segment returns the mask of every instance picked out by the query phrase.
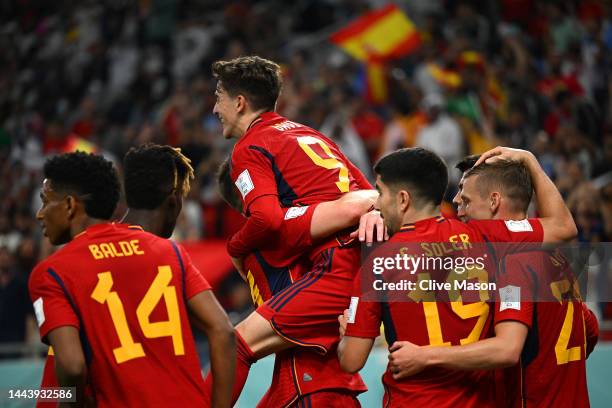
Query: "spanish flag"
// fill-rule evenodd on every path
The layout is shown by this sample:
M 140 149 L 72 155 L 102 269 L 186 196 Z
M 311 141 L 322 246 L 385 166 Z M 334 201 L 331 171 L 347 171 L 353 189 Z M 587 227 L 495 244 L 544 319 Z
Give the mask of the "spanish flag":
M 411 20 L 395 5 L 391 4 L 380 9 L 369 12 L 363 15 L 331 36 L 331 41 L 357 60 L 366 63 L 368 83 L 367 95 L 372 102 L 381 103 L 385 101 L 387 94 L 384 64 L 387 60 L 404 56 L 409 54 L 416 50 L 421 44 L 421 37 Z
M 421 43 L 420 35 L 411 20 L 395 5 L 391 4 L 381 9 L 366 13 L 350 24 L 331 36 L 331 41 L 339 46 L 356 59 L 367 63 L 370 59 L 385 59 L 398 58 L 409 54 L 418 48 Z

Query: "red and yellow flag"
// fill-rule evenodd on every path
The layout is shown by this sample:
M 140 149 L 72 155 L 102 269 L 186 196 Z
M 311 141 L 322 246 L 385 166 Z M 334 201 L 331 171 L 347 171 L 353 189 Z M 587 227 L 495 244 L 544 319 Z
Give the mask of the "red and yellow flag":
M 391 4 L 383 8 L 366 13 L 331 36 L 331 41 L 339 46 L 356 59 L 360 61 L 367 62 L 373 59 L 386 59 L 402 57 L 416 50 L 421 44 L 420 34 L 410 19 L 395 5 Z
M 357 60 L 366 64 L 367 92 L 368 99 L 375 103 L 382 103 L 386 101 L 387 95 L 387 88 L 384 63 L 389 59 L 398 58 L 410 54 L 420 46 L 421 42 L 420 34 L 410 19 L 395 5 L 391 4 L 380 9 L 369 12 L 363 15 L 331 36 L 331 41 Z

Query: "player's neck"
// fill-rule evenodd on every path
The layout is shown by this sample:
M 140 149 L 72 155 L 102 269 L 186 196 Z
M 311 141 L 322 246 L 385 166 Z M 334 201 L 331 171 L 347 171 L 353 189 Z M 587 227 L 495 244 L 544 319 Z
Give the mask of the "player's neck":
M 262 113 L 266 112 L 265 108 L 264 110 L 257 110 L 259 111 L 245 113 L 241 119 L 239 125 L 239 132 L 240 136 L 237 138 L 239 139 L 243 137 L 259 119 Z
M 88 228 L 94 225 L 104 223 L 109 223 L 109 220 L 104 220 L 90 217 L 86 216 L 82 216 L 84 217 L 77 218 L 73 221 L 70 227 L 70 236 L 73 238 L 85 231 Z
M 494 219 L 505 220 L 522 220 L 526 218 L 527 218 L 526 213 L 523 212 L 509 211 L 500 210 L 493 218 Z
M 142 227 L 146 231 L 155 235 L 161 236 L 163 228 L 162 218 L 157 210 L 135 209 L 130 208 L 124 217 L 121 222 L 131 225 L 137 225 Z
M 413 208 L 409 209 L 404 215 L 402 219 L 402 225 L 410 224 L 426 219 L 436 217 L 440 215 L 440 207 L 432 205 L 430 206 L 426 206 L 421 209 L 417 210 Z

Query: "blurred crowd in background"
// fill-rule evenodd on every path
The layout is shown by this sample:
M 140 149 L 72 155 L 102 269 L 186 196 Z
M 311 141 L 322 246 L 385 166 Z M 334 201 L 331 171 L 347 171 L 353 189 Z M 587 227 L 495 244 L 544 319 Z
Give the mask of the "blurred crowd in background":
M 612 237 L 612 3 L 596 1 L 499 0 L 495 1 L 412 0 L 395 2 L 415 23 L 421 35 L 421 45 L 414 53 L 385 65 L 389 97 L 382 103 L 371 103 L 366 97 L 365 68 L 329 41 L 329 35 L 364 13 L 388 3 L 376 0 L 304 0 L 292 1 L 150 0 L 68 1 L 18 0 L 0 2 L 0 327 L 0 343 L 38 341 L 27 290 L 27 278 L 34 264 L 51 252 L 34 219 L 40 203 L 41 168 L 47 155 L 77 149 L 101 152 L 121 167 L 122 157 L 131 146 L 150 141 L 180 146 L 193 163 L 197 175 L 175 234 L 176 240 L 226 239 L 243 220 L 221 201 L 216 190 L 214 171 L 231 150 L 231 142 L 223 139 L 217 118 L 212 114 L 215 84 L 209 69 L 212 61 L 254 54 L 278 61 L 283 67 L 284 87 L 277 109 L 282 115 L 320 130 L 335 141 L 350 159 L 371 178 L 371 165 L 383 154 L 401 147 L 422 146 L 439 153 L 452 168 L 461 158 L 499 144 L 532 150 L 560 190 L 575 217 L 581 242 L 606 242 Z M 229 283 L 222 285 L 227 310 L 246 311 L 251 300 L 245 286 L 236 286 L 236 273 Z M 450 198 L 461 174 L 451 169 Z M 118 219 L 126 207 L 117 209 Z

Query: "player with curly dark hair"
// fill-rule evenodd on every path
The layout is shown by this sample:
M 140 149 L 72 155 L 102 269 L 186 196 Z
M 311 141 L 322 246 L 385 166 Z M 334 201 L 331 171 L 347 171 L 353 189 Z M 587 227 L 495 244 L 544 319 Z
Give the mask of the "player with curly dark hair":
M 81 230 L 86 228 L 88 224 L 100 222 L 111 218 L 116 208 L 120 194 L 120 184 L 115 170 L 112 164 L 101 156 L 79 152 L 53 156 L 45 163 L 43 173 L 45 178 L 40 196 L 44 204 L 36 215 L 41 222 L 44 235 L 48 236 L 52 245 L 60 245 L 70 241 L 73 236 L 80 232 L 71 231 L 71 225 Z
M 141 226 L 111 223 L 96 217 L 112 215 L 119 195 L 119 183 L 112 165 L 100 157 L 81 153 L 69 153 L 50 159 L 45 167 L 42 208 L 37 215 L 53 244 L 67 243 L 64 247 L 37 265 L 31 275 L 29 287 L 42 340 L 53 347 L 55 358 L 55 372 L 59 386 L 77 387 L 77 402 L 84 404 L 86 383 L 94 390 L 97 406 L 173 405 L 188 406 L 206 406 L 211 403 L 204 392 L 199 360 L 189 322 L 190 311 L 196 325 L 215 336 L 209 336 L 211 345 L 224 342 L 212 355 L 229 356 L 230 363 L 218 365 L 226 374 L 217 373 L 213 406 L 229 407 L 235 348 L 231 324 L 211 293 L 209 285 L 192 263 L 184 249 L 172 242 L 144 231 Z M 170 166 L 167 179 L 172 179 L 166 198 L 160 205 L 177 215 L 182 202 L 182 193 L 189 182 L 179 184 L 179 169 Z M 84 203 L 97 198 L 113 201 L 112 205 L 102 206 L 94 213 Z M 185 160 L 182 183 L 191 174 Z M 184 160 L 174 150 L 169 162 Z M 98 190 L 105 192 L 109 197 L 98 197 Z M 169 200 L 176 200 L 174 207 L 164 204 Z M 171 217 L 160 210 L 164 220 Z M 158 220 L 151 225 L 164 225 Z
M 125 219 L 134 224 L 142 225 L 145 230 L 165 238 L 169 238 L 174 230 L 177 218 L 182 208 L 182 198 L 186 196 L 190 189 L 190 182 L 194 177 L 194 172 L 189 159 L 181 153 L 180 149 L 165 145 L 148 143 L 137 147 L 132 147 L 124 157 L 124 186 L 126 199 L 129 209 L 129 218 Z

